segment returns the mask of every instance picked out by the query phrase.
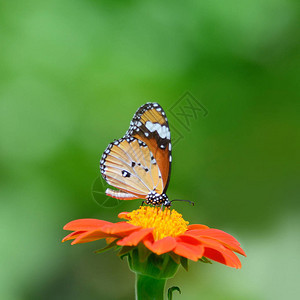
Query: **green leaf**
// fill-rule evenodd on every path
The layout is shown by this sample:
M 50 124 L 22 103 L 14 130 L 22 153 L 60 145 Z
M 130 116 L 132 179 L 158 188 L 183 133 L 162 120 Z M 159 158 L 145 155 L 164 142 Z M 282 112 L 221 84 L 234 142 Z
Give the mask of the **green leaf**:
M 123 246 L 120 251 L 119 251 L 117 255 L 122 259 L 127 255 L 128 255 L 129 252 L 134 248 L 136 247 L 128 246 Z
M 95 251 L 94 253 L 98 254 L 101 253 L 105 252 L 111 249 L 112 248 L 117 246 L 117 240 L 114 241 L 106 246 L 106 247 L 100 249 Z
M 180 260 L 180 262 L 183 268 L 187 271 L 188 271 L 188 259 L 184 257 L 181 257 Z
M 152 252 L 141 243 L 139 243 L 138 246 L 138 250 L 139 258 L 140 262 L 145 262 L 151 253 Z
M 126 253 L 124 254 L 120 256 L 119 256 L 121 260 L 125 259 L 123 258 L 129 255 L 130 254 Z
M 168 289 L 168 300 L 172 300 L 173 297 L 173 293 L 175 290 L 179 292 L 180 295 L 181 293 L 181 291 L 179 287 L 175 286 L 174 286 Z
M 199 259 L 200 262 L 212 264 L 212 262 L 208 259 L 205 257 L 203 257 Z
M 170 252 L 168 253 L 175 263 L 180 264 L 180 256 L 178 255 L 173 252 Z

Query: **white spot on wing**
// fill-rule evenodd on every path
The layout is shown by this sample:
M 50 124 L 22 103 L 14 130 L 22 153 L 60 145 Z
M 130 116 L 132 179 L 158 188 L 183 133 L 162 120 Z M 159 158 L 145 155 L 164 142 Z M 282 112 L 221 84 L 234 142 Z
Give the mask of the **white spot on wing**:
M 167 131 L 166 138 L 170 140 L 170 132 L 168 128 Z
M 151 121 L 147 121 L 146 124 L 145 123 L 147 129 L 151 132 L 157 131 L 157 132 L 160 137 L 161 138 L 165 138 L 170 139 L 170 132 L 167 126 L 164 125 L 162 126 L 158 123 L 153 124 Z
M 151 132 L 153 132 L 157 130 L 161 125 L 159 124 L 154 124 L 150 121 L 147 121 L 145 125 L 147 129 Z

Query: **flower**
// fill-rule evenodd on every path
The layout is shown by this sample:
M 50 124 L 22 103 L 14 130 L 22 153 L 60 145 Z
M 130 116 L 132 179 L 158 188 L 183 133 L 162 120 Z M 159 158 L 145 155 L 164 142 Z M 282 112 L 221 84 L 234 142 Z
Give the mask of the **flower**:
M 63 229 L 74 231 L 63 239 L 63 242 L 69 240 L 73 240 L 72 244 L 76 244 L 89 242 L 105 238 L 109 248 L 115 246 L 132 249 L 142 244 L 153 253 L 159 256 L 165 254 L 169 254 L 175 261 L 183 257 L 194 261 L 210 259 L 237 269 L 241 268 L 241 262 L 234 252 L 246 256 L 238 241 L 226 232 L 203 225 L 197 224 L 189 225 L 176 210 L 166 209 L 162 210 L 158 207 L 142 206 L 140 208 L 131 212 L 123 212 L 119 214 L 119 217 L 126 220 L 121 222 L 113 223 L 101 220 L 93 219 L 81 219 L 72 221 L 65 225 Z

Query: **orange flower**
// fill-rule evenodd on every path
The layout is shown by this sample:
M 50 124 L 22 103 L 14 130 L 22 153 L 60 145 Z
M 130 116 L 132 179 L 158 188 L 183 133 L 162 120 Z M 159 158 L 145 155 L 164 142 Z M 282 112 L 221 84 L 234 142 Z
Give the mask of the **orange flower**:
M 179 256 L 196 261 L 200 259 L 207 258 L 235 268 L 241 268 L 241 264 L 239 259 L 234 252 L 241 254 L 246 256 L 238 241 L 229 234 L 217 229 L 210 228 L 207 226 L 198 224 L 190 225 L 183 219 L 181 214 L 174 210 L 166 209 L 162 210 L 158 207 L 143 206 L 138 209 L 131 212 L 121 212 L 118 217 L 128 220 L 126 221 L 115 223 L 94 219 L 81 219 L 72 221 L 65 225 L 63 229 L 73 231 L 62 240 L 65 241 L 73 239 L 72 244 L 76 244 L 89 242 L 105 238 L 107 243 L 113 245 L 135 247 L 142 242 L 149 250 L 158 255 L 168 253 L 173 258 Z

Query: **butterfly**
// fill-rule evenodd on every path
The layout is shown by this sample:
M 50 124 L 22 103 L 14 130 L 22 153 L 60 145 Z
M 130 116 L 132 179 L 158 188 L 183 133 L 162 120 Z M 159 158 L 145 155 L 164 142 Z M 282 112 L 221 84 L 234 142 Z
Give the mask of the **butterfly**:
M 108 184 L 116 188 L 117 190 L 108 188 L 105 193 L 111 197 L 122 200 L 143 199 L 145 203 L 157 206 L 160 205 L 168 207 L 171 205 L 166 193 L 170 178 L 171 164 L 172 160 L 171 149 L 171 140 L 170 131 L 166 115 L 162 107 L 157 103 L 148 102 L 140 107 L 134 115 L 129 128 L 123 137 L 109 144 L 102 156 L 100 162 L 100 169 L 102 176 Z

